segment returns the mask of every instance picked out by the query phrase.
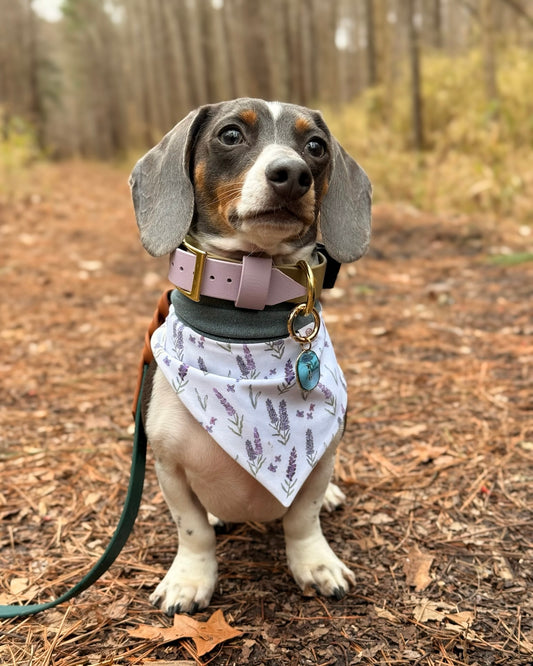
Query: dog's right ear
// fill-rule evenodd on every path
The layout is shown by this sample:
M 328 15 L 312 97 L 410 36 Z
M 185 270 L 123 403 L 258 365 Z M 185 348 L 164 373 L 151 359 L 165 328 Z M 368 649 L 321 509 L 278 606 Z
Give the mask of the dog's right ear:
M 143 246 L 152 256 L 160 256 L 170 253 L 180 245 L 188 231 L 194 214 L 194 192 L 189 171 L 192 148 L 196 136 L 211 107 L 206 105 L 190 113 L 181 121 L 153 148 L 137 162 L 129 178 L 136 218 Z

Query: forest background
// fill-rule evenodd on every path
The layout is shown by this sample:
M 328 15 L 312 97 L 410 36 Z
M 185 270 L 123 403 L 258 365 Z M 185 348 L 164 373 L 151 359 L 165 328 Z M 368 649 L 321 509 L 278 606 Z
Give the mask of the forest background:
M 427 210 L 463 210 L 519 215 L 526 223 L 532 220 L 525 193 L 533 188 L 531 149 L 533 141 L 533 2 L 527 0 L 67 0 L 0 0 L 0 140 L 2 168 L 12 169 L 38 157 L 61 158 L 73 156 L 128 160 L 153 144 L 191 109 L 201 104 L 241 96 L 258 96 L 321 108 L 340 141 L 364 164 L 374 183 L 377 200 L 404 200 Z

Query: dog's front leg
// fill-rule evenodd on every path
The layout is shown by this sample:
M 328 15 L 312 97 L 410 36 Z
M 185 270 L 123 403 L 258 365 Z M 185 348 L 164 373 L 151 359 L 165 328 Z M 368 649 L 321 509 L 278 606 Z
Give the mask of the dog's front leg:
M 298 494 L 283 520 L 288 565 L 297 583 L 305 595 L 313 595 L 318 592 L 326 596 L 333 596 L 339 599 L 345 595 L 350 583 L 355 584 L 355 576 L 334 553 L 322 533 L 319 514 L 332 472 L 336 443 L 334 443 L 324 455 Z
M 217 581 L 217 565 L 215 553 L 215 532 L 208 522 L 207 513 L 190 488 L 182 469 L 176 466 L 169 467 L 160 461 L 156 461 L 156 471 L 163 494 L 178 528 L 179 545 L 177 554 L 169 570 L 151 597 L 151 601 L 169 615 L 181 612 L 193 613 L 209 605 Z

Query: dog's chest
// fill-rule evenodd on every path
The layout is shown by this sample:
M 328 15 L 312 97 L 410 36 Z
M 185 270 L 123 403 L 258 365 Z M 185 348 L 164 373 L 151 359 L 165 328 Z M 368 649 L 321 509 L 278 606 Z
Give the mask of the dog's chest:
M 346 387 L 343 375 L 337 363 L 328 333 L 323 324 L 312 348 L 320 358 L 321 376 L 317 388 L 307 393 L 299 388 L 295 375 L 295 362 L 301 350 L 301 346 L 288 337 L 265 342 L 223 342 L 200 334 L 181 321 L 172 305 L 167 320 L 152 336 L 152 348 L 158 365 L 180 399 L 199 423 L 230 456 L 265 487 L 285 506 L 289 506 L 300 488 L 342 426 L 346 407 Z

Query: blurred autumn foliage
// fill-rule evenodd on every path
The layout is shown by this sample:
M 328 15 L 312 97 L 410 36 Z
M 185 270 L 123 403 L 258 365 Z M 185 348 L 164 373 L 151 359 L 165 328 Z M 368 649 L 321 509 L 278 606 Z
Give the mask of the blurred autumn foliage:
M 407 201 L 422 209 L 511 216 L 527 225 L 533 221 L 530 194 L 533 190 L 532 146 L 533 142 L 533 0 L 331 0 L 274 0 L 265 3 L 254 0 L 159 0 L 147 3 L 140 0 L 0 0 L 0 143 L 1 195 L 11 191 L 23 167 L 39 158 L 75 158 L 120 159 L 129 165 L 195 106 L 237 96 L 259 96 L 321 108 L 338 139 L 365 167 L 374 183 L 376 201 Z M 41 8 L 55 7 L 55 21 Z

